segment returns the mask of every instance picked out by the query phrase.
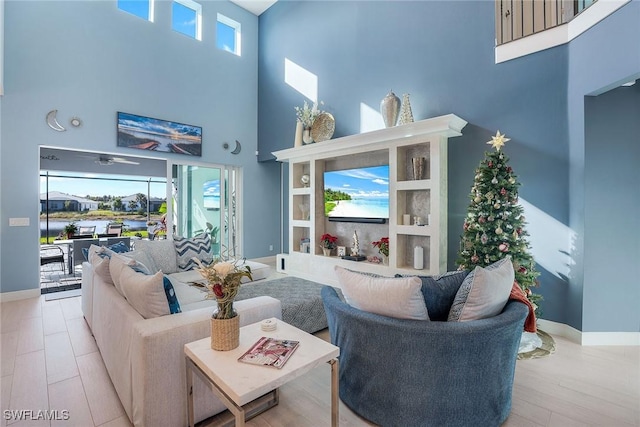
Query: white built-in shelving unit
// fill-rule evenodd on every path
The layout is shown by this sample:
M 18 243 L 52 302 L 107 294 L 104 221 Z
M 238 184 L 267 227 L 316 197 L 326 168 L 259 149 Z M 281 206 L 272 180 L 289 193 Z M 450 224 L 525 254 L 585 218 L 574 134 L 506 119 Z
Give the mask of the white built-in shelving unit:
M 279 271 L 324 283 L 338 285 L 332 269 L 335 264 L 355 270 L 385 275 L 402 274 L 440 274 L 447 270 L 447 143 L 449 138 L 459 136 L 467 122 L 452 113 L 403 125 L 278 151 L 273 153 L 278 161 L 289 163 L 289 186 L 288 190 L 289 210 L 289 253 L 278 255 L 277 267 Z M 344 260 L 336 256 L 324 257 L 319 244 L 320 236 L 326 232 L 329 224 L 324 214 L 323 178 L 325 170 L 348 169 L 347 165 L 374 166 L 388 163 L 390 172 L 389 181 L 390 212 L 388 224 L 380 225 L 388 234 L 390 242 L 389 265 Z M 414 180 L 412 162 L 413 157 L 426 157 L 426 166 L 422 179 Z M 423 270 L 414 270 L 414 246 L 420 246 L 424 248 Z M 403 225 L 403 215 L 408 213 L 413 217 L 420 216 L 427 225 Z M 309 239 L 309 252 L 302 252 L 300 243 L 301 239 Z M 307 186 L 301 180 L 303 174 L 310 177 Z M 338 236 L 343 241 L 350 241 L 351 235 Z

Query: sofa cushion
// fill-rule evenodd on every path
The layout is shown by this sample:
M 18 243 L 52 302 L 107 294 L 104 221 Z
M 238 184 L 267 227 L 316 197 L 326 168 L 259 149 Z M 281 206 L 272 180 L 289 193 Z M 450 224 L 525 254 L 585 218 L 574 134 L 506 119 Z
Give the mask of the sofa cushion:
M 213 258 L 211 251 L 211 239 L 208 233 L 203 233 L 195 237 L 190 238 L 178 237 L 174 237 L 175 253 L 176 251 L 178 269 L 182 271 L 191 270 L 199 266 L 193 258 L 196 258 L 205 264 L 209 264 L 212 262 Z
M 448 317 L 448 321 L 464 321 L 481 319 L 496 316 L 502 311 L 508 300 L 514 281 L 514 271 L 510 256 L 508 256 L 484 268 L 478 266 L 465 278 L 456 295 Z
M 451 271 L 438 276 L 418 276 L 422 283 L 421 289 L 429 315 L 430 320 L 435 321 L 446 321 L 448 317 L 453 302 L 461 284 L 469 272 L 467 271 Z M 396 277 L 409 277 L 411 276 L 397 274 Z
M 386 316 L 404 319 L 429 320 L 429 316 L 421 290 L 421 280 L 417 277 L 392 278 L 384 277 L 376 277 L 352 271 L 336 266 L 335 270 L 346 301 L 349 305 L 361 310 Z
M 176 252 L 173 240 L 168 239 L 150 241 L 148 240 L 136 240 L 134 243 L 134 249 L 143 251 L 147 253 L 157 268 L 157 271 L 161 271 L 165 274 L 170 274 L 178 271 Z

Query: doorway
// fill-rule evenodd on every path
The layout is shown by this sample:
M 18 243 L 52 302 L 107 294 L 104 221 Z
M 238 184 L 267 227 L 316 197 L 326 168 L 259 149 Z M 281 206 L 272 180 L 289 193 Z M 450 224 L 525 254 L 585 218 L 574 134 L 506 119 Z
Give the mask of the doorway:
M 166 160 L 70 150 L 53 147 L 40 147 L 40 281 L 41 293 L 45 294 L 81 288 L 82 251 L 73 251 L 74 242 L 69 237 L 70 232 L 75 226 L 75 233 L 91 239 L 108 238 L 114 233 L 122 237 L 148 238 L 148 222 L 159 222 L 167 210 Z
M 241 169 L 237 167 L 213 165 L 173 164 L 171 168 L 172 184 L 172 222 L 174 226 L 173 232 L 177 235 L 185 237 L 193 237 L 204 232 L 210 234 L 212 245 L 212 253 L 214 258 L 235 258 L 242 254 L 239 199 L 241 201 Z

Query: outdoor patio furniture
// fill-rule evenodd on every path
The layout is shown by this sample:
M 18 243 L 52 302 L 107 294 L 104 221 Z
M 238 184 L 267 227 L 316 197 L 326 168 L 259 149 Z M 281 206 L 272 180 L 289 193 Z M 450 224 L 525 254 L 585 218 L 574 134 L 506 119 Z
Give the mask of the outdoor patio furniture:
M 61 263 L 63 274 L 65 271 L 65 267 L 64 252 L 62 248 L 58 246 L 52 245 L 41 245 L 40 250 L 40 264 L 41 266 L 54 263 Z
M 82 264 L 86 260 L 83 254 L 82 249 L 86 249 L 88 250 L 91 245 L 99 245 L 99 239 L 74 239 L 73 242 L 71 255 L 73 259 L 73 263 L 72 264 L 74 267 Z
M 118 223 L 112 223 L 107 225 L 106 230 L 106 234 L 112 235 L 112 234 L 116 236 L 117 237 L 121 236 L 123 225 L 124 224 Z
M 84 235 L 93 236 L 95 233 L 96 226 L 80 226 L 78 230 L 77 235 Z

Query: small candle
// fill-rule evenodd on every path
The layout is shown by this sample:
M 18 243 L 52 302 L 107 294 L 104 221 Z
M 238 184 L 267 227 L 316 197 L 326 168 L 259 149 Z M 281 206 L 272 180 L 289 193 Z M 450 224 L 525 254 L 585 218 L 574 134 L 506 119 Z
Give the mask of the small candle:
M 423 247 L 419 246 L 415 246 L 414 251 L 414 269 L 418 269 L 419 270 L 423 269 L 424 265 L 423 259 L 424 253 Z
M 298 120 L 296 124 L 295 138 L 294 143 L 294 147 L 300 147 L 304 144 L 302 144 L 303 132 L 303 126 L 302 122 Z
M 403 225 L 411 225 L 411 218 L 410 214 L 404 214 L 403 217 Z

